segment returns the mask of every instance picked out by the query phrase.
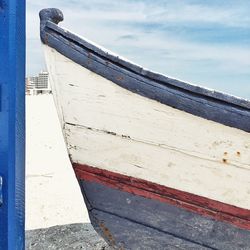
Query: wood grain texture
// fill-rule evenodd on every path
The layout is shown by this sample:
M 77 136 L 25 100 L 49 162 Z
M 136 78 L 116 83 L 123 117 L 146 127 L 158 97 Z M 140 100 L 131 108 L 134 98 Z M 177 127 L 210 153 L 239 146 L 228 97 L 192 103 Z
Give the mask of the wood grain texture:
M 143 179 L 163 185 L 233 205 L 248 209 L 250 208 L 250 188 L 249 184 L 250 176 L 250 156 L 249 152 L 250 142 L 250 134 L 243 131 L 200 118 L 133 93 L 90 71 L 78 65 L 49 47 L 45 47 L 48 67 L 53 84 L 53 88 L 58 109 L 72 161 L 102 168 L 115 172 Z
M 113 173 L 109 171 L 104 170 L 74 163 L 73 166 L 78 179 L 102 184 L 112 188 L 121 190 L 136 195 L 174 205 L 196 213 L 202 215 L 212 218 L 219 221 L 223 221 L 239 227 L 240 228 L 250 230 L 250 210 L 240 208 L 192 194 L 174 189 L 131 177 Z
M 167 246 L 169 247 L 165 249 L 189 249 L 219 249 L 223 250 L 250 249 L 250 231 L 243 230 L 228 224 L 208 218 L 175 206 L 139 196 L 126 192 L 108 187 L 108 186 L 91 181 L 79 180 L 80 184 L 90 211 L 90 217 L 95 228 L 107 239 L 111 239 L 118 247 L 123 241 L 125 249 L 139 249 L 136 247 L 141 247 L 141 249 L 163 249 Z M 109 234 L 102 232 L 106 228 Z
M 42 32 L 42 36 L 46 39 L 45 43 L 78 64 L 124 88 L 130 91 L 157 101 L 167 105 L 207 119 L 215 121 L 229 126 L 238 128 L 250 132 L 249 117 L 250 119 L 249 101 L 221 93 L 209 90 L 172 79 L 149 72 L 141 68 L 141 73 L 134 69 L 136 66 L 116 56 L 117 60 L 107 52 L 103 53 L 107 56 L 98 53 L 100 49 L 93 51 L 82 45 L 80 37 L 77 42 L 76 37 L 67 31 L 57 27 L 54 23 L 46 22 L 46 31 Z M 125 68 L 123 64 L 127 65 Z
M 249 171 L 245 171 L 239 170 L 233 166 L 222 163 L 211 162 L 207 162 L 202 159 L 195 158 L 181 153 L 152 145 L 139 142 L 107 133 L 94 131 L 90 129 L 68 125 L 65 125 L 65 135 L 67 139 L 70 156 L 73 162 L 86 164 L 114 172 L 142 179 L 166 186 L 202 196 L 215 200 L 244 208 L 249 209 L 249 196 L 248 192 L 249 186 Z
M 213 248 L 206 247 L 175 236 L 158 230 L 123 218 L 102 211 L 96 210 L 91 210 L 90 216 L 92 219 L 92 224 L 95 224 L 94 220 L 99 225 L 94 227 L 100 235 L 104 238 L 113 249 L 117 249 L 121 250 L 126 249 L 135 249 L 146 250 L 153 249 L 176 250 L 200 250 L 215 249 Z
M 63 20 L 63 13 L 59 9 L 51 8 L 41 10 L 39 14 L 41 22 L 40 32 L 41 40 L 44 44 L 46 44 L 60 52 L 62 54 L 68 56 L 72 60 L 87 68 L 87 64 L 84 64 L 84 60 L 81 60 L 77 54 L 72 51 L 74 50 L 82 53 L 82 59 L 87 51 L 89 58 L 91 54 L 105 60 L 107 64 L 117 65 L 121 68 L 125 69 L 138 75 L 154 81 L 169 87 L 176 87 L 180 90 L 186 90 L 200 96 L 213 98 L 215 100 L 219 100 L 230 104 L 249 109 L 250 107 L 250 102 L 242 98 L 236 97 L 202 87 L 194 85 L 175 79 L 170 78 L 157 72 L 153 72 L 122 57 L 85 38 L 71 32 L 56 25 Z M 67 50 L 63 45 L 67 44 Z
M 250 103 L 245 100 L 195 86 L 146 70 L 111 53 L 53 24 L 62 19 L 62 13 L 56 9 L 45 10 L 41 18 L 41 39 L 45 44 L 46 60 L 51 79 L 56 104 L 69 154 L 75 168 L 90 215 L 93 224 L 115 249 L 245 249 L 249 249 L 250 169 L 250 138 L 249 134 L 250 128 Z M 85 164 L 98 167 L 94 169 L 82 165 Z

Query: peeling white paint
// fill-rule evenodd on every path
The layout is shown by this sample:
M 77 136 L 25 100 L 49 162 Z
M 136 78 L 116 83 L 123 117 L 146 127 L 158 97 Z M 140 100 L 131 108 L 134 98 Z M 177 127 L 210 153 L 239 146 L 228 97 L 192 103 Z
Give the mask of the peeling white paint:
M 53 49 L 45 46 L 46 58 L 54 95 L 69 152 L 73 161 L 139 178 L 227 203 L 245 208 L 250 208 L 250 134 L 241 130 L 225 126 L 218 123 L 194 116 L 185 112 L 169 107 L 158 102 L 133 93 L 84 68 L 63 56 Z

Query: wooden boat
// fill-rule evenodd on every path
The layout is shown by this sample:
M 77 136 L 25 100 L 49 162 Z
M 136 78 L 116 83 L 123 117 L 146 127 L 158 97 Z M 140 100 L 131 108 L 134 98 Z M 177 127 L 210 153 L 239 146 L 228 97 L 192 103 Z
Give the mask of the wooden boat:
M 91 221 L 96 231 L 102 235 L 110 245 L 118 249 L 250 249 L 250 102 L 246 100 L 179 81 L 147 70 L 107 51 L 89 41 L 61 28 L 57 24 L 64 19 L 59 9 L 45 9 L 40 12 L 41 26 L 41 39 L 44 45 L 47 66 L 50 76 L 55 101 L 69 155 L 87 205 Z

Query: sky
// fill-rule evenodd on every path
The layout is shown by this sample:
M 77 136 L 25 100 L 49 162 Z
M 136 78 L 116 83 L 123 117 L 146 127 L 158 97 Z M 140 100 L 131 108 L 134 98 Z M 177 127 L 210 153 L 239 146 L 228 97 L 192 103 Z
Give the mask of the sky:
M 64 14 L 64 21 L 59 25 L 87 38 L 120 55 L 148 69 L 194 84 L 214 89 L 245 98 L 250 99 L 250 1 L 246 0 L 153 0 L 124 0 L 120 1 L 110 0 L 45 0 L 41 1 L 27 0 L 27 76 L 35 75 L 46 68 L 42 49 L 39 37 L 39 21 L 38 12 L 43 8 L 55 7 L 61 9 Z

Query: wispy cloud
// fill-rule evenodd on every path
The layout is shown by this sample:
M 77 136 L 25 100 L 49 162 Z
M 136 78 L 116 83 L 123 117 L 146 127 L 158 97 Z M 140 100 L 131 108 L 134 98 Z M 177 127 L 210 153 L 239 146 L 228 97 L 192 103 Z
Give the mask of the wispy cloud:
M 70 0 L 66 1 L 56 0 L 45 0 L 41 2 L 27 0 L 28 11 L 27 16 L 28 58 L 28 73 L 32 74 L 40 68 L 43 63 L 42 54 L 39 45 L 39 29 L 38 10 L 47 7 L 58 7 L 64 12 L 65 20 L 61 25 L 92 40 L 148 68 L 182 79 L 250 98 L 250 15 L 250 2 L 242 0 L 223 0 L 219 1 L 213 0 L 208 1 L 198 0 L 136 0 L 126 0 L 122 1 L 108 0 Z

